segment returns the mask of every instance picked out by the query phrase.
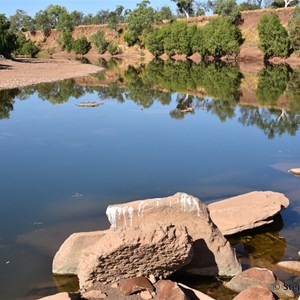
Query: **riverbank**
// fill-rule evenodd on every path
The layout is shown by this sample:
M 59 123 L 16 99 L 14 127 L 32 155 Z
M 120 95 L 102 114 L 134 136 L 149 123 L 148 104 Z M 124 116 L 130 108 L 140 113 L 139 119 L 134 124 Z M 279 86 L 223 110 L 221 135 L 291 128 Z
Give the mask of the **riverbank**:
M 2 59 L 0 62 L 0 90 L 6 89 L 17 88 L 40 83 L 57 81 L 60 80 L 77 77 L 84 76 L 101 71 L 103 69 L 98 66 L 87 64 L 83 64 L 77 61 L 72 60 L 56 59 L 18 59 L 17 61 Z

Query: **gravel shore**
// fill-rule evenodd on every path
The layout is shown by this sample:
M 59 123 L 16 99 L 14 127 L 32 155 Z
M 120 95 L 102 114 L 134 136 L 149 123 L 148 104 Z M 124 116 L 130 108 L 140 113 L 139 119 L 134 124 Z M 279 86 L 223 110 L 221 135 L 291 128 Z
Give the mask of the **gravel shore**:
M 69 78 L 85 76 L 89 74 L 96 73 L 102 70 L 102 68 L 94 65 L 87 64 L 83 64 L 77 61 L 58 59 L 19 59 L 18 61 L 14 61 L 5 59 L 0 59 L 0 90 L 15 88 L 46 82 L 51 82 Z

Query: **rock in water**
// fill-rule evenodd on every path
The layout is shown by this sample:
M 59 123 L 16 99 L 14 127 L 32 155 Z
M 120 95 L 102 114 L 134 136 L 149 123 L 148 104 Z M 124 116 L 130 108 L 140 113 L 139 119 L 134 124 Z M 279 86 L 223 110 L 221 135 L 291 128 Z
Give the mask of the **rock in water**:
M 121 227 L 108 233 L 99 241 L 85 250 L 81 256 L 78 268 L 78 276 L 81 289 L 85 289 L 91 287 L 97 282 L 108 283 L 138 276 L 148 276 L 152 274 L 157 277 L 162 276 L 168 276 L 177 271 L 190 262 L 192 258 L 192 241 L 184 226 L 175 226 L 171 224 L 162 223 L 150 224 L 152 225 L 143 226 Z
M 282 268 L 297 272 L 300 272 L 300 262 L 298 261 L 282 261 L 277 264 L 277 265 Z
M 287 171 L 295 175 L 296 176 L 300 176 L 300 168 L 293 168 Z
M 213 276 L 214 275 L 233 276 L 241 272 L 241 267 L 229 243 L 211 220 L 207 207 L 198 198 L 182 193 L 177 193 L 170 197 L 151 199 L 131 202 L 126 204 L 112 205 L 108 207 L 106 212 L 112 228 L 121 228 L 139 225 L 146 226 L 158 222 L 168 222 L 173 224 L 186 226 L 188 233 L 192 238 L 194 242 L 194 254 L 192 262 L 184 268 L 185 272 L 193 274 Z
M 105 235 L 107 231 L 97 231 L 93 232 L 89 232 L 75 233 L 70 236 L 61 246 L 54 258 L 52 266 L 52 272 L 55 274 L 72 274 L 77 275 L 77 270 L 79 259 L 81 255 L 83 250 L 99 241 Z
M 208 205 L 212 221 L 213 221 L 224 235 L 228 235 L 267 224 L 274 222 L 272 216 L 274 216 L 289 205 L 289 199 L 284 196 L 283 194 L 269 191 L 264 192 L 262 191 L 255 191 L 213 203 Z

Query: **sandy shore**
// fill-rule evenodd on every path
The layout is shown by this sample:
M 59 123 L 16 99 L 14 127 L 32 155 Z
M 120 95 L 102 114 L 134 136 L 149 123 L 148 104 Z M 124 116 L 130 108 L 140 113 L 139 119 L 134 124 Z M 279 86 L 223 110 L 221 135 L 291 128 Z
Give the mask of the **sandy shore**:
M 73 60 L 53 59 L 24 59 L 16 61 L 1 59 L 0 62 L 0 90 L 21 87 L 46 82 L 51 82 L 76 77 L 85 76 L 89 74 L 96 73 L 102 70 L 102 68 L 94 65 L 84 64 Z

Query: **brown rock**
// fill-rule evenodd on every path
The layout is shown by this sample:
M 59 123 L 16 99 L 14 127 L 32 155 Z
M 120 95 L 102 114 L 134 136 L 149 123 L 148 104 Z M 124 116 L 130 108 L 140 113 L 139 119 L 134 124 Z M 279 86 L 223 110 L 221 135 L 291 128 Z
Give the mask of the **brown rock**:
M 52 270 L 53 274 L 73 274 L 77 275 L 77 270 L 79 259 L 81 255 L 83 250 L 96 243 L 105 235 L 107 231 L 96 231 L 94 232 L 87 232 L 75 233 L 65 240 L 56 254 L 53 261 Z
M 250 287 L 264 287 L 268 289 L 275 294 L 281 299 L 288 299 L 294 297 L 294 293 L 290 290 L 284 288 L 283 283 L 277 279 L 273 272 L 267 269 L 262 268 L 258 268 L 254 267 L 256 268 L 251 268 L 242 272 L 234 277 L 228 282 L 224 284 L 226 287 L 237 292 L 240 292 Z
M 232 234 L 267 224 L 272 223 L 273 221 L 272 217 L 278 213 L 289 205 L 289 199 L 282 194 L 269 191 L 265 192 L 260 191 L 256 191 L 213 203 L 208 206 L 212 220 L 224 235 L 228 235 Z
M 169 222 L 173 224 L 186 226 L 189 234 L 194 241 L 194 256 L 191 264 L 184 268 L 185 272 L 201 275 L 216 275 L 233 276 L 237 274 L 241 271 L 241 267 L 229 243 L 224 237 L 216 226 L 211 221 L 207 207 L 198 199 L 184 193 L 178 193 L 169 197 L 130 202 L 130 203 L 109 206 L 106 212 L 112 228 L 116 228 L 137 225 L 146 225 L 158 222 L 158 220 L 162 222 Z
M 71 300 L 71 298 L 67 292 L 63 292 L 61 293 L 60 293 L 53 295 L 45 297 L 38 299 L 39 300 Z
M 143 291 L 140 293 L 140 297 L 145 300 L 149 300 L 153 298 L 151 293 L 148 291 Z
M 275 299 L 273 293 L 268 289 L 264 287 L 251 287 L 244 290 L 236 296 L 233 300 L 250 300 L 254 299 L 261 300 L 273 300 Z
M 169 280 L 161 280 L 157 282 L 156 287 L 156 291 L 157 295 L 156 300 L 190 300 L 190 299 L 183 291 L 178 285 L 176 282 L 173 282 Z
M 104 292 L 103 294 L 100 290 L 90 290 L 90 291 L 83 293 L 82 294 L 83 298 L 87 299 L 88 300 L 94 300 L 103 299 L 107 298 L 107 296 Z
M 279 267 L 287 269 L 293 271 L 300 272 L 300 262 L 298 261 L 282 261 L 277 264 Z
M 185 227 L 158 223 L 147 226 L 136 226 L 121 228 L 115 230 L 111 230 L 99 241 L 92 246 L 86 249 L 81 256 L 78 268 L 78 277 L 81 288 L 91 287 L 96 282 L 101 282 L 105 283 L 118 281 L 121 279 L 131 278 L 137 276 L 148 276 L 152 274 L 157 277 L 161 275 L 168 276 L 180 269 L 191 261 L 192 255 L 192 240 L 188 235 Z
M 135 293 L 138 292 L 146 290 L 151 292 L 152 291 L 154 290 L 154 286 L 152 284 L 147 278 L 143 276 L 139 276 L 139 277 L 130 278 L 130 279 L 124 281 L 120 286 L 120 291 L 125 295 L 130 295 Z

